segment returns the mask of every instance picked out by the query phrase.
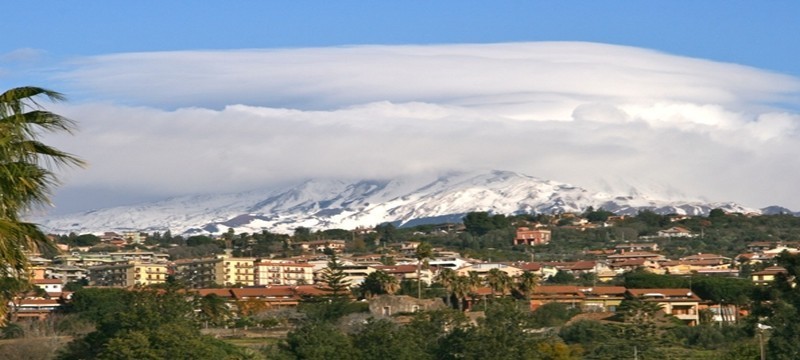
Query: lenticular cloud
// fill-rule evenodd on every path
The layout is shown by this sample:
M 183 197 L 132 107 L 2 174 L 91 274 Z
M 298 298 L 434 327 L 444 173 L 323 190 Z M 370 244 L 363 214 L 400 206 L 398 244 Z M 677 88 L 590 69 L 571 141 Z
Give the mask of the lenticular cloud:
M 800 200 L 790 205 L 785 200 L 800 195 L 794 183 L 800 172 L 797 105 L 800 83 L 799 79 L 739 65 L 675 56 L 645 49 L 590 43 L 551 42 L 468 45 L 380 46 L 224 51 L 191 51 L 114 54 L 81 59 L 59 77 L 87 98 L 63 108 L 65 114 L 79 120 L 84 131 L 67 147 L 88 159 L 94 166 L 70 180 L 82 186 L 124 187 L 128 191 L 157 189 L 163 193 L 232 191 L 309 177 L 382 178 L 450 170 L 501 169 L 618 192 L 664 187 L 715 200 L 738 201 L 754 207 L 779 203 L 800 209 Z M 154 172 L 161 176 L 133 177 L 124 174 Z

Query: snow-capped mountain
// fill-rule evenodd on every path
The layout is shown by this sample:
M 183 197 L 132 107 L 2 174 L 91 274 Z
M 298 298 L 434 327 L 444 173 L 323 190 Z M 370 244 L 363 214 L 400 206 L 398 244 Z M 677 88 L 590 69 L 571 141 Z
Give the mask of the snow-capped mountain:
M 708 203 L 696 200 L 688 201 L 665 200 L 655 195 L 642 194 L 634 190 L 625 195 L 613 195 L 603 192 L 592 192 L 580 187 L 506 171 L 492 171 L 480 173 L 453 173 L 433 179 L 368 180 L 349 182 L 338 180 L 310 180 L 296 186 L 277 190 L 254 191 L 225 195 L 188 196 L 134 206 L 108 208 L 69 215 L 33 219 L 47 231 L 57 233 L 95 233 L 107 231 L 164 231 L 168 229 L 174 234 L 208 233 L 219 234 L 232 228 L 237 232 L 259 232 L 263 230 L 288 233 L 299 226 L 315 229 L 341 228 L 346 229 L 392 222 L 402 225 L 436 222 L 457 221 L 466 213 L 474 211 L 487 211 L 498 214 L 583 212 L 587 207 L 601 208 L 621 214 L 634 214 L 642 209 L 649 209 L 659 213 L 672 213 L 692 215 L 707 214 L 713 207 L 732 212 L 760 212 L 731 203 Z

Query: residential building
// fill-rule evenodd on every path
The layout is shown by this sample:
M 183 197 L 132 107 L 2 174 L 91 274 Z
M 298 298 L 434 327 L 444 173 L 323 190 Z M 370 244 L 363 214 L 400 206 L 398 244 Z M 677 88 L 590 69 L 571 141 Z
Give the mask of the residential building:
M 321 253 L 327 248 L 328 248 L 337 253 L 340 253 L 344 251 L 347 243 L 343 240 L 318 240 L 316 241 L 304 242 L 299 244 L 302 249 L 308 251 L 312 251 Z
M 61 309 L 62 305 L 58 299 L 25 298 L 24 298 L 14 302 L 10 303 L 11 306 L 9 314 L 11 321 L 18 321 L 27 319 L 44 320 L 52 313 Z
M 756 285 L 767 285 L 772 282 L 776 280 L 776 277 L 780 274 L 789 274 L 785 268 L 778 266 L 772 266 L 757 272 L 753 272 L 751 275 L 752 282 Z
M 547 229 L 533 229 L 526 227 L 519 227 L 516 231 L 516 235 L 514 241 L 514 245 L 539 245 L 548 244 L 551 240 L 551 230 Z
M 398 283 L 404 280 L 417 280 L 417 265 L 405 264 L 403 265 L 393 265 L 389 266 L 379 265 L 374 266 L 375 269 L 379 271 L 383 271 L 397 278 Z M 434 275 L 432 271 L 428 268 L 422 267 L 420 270 L 420 275 L 421 281 L 429 286 L 432 284 Z
M 691 231 L 683 227 L 676 226 L 667 229 L 658 231 L 657 233 L 657 237 L 676 238 L 686 238 L 697 237 Z
M 657 243 L 627 243 L 623 244 L 619 244 L 615 246 L 616 253 L 637 252 L 646 251 L 651 252 L 658 251 L 659 248 Z
M 151 263 L 130 262 L 111 265 L 98 266 L 89 268 L 90 285 L 97 286 L 119 287 L 144 286 L 164 283 L 169 275 L 167 264 L 159 263 Z
M 313 265 L 290 262 L 274 261 L 255 262 L 255 286 L 282 285 L 309 285 L 314 283 Z
M 665 314 L 672 315 L 681 320 L 690 326 L 695 326 L 699 324 L 699 307 L 701 299 L 697 296 L 688 288 L 671 288 L 669 289 L 628 289 L 627 293 L 631 296 L 646 302 L 653 302 L 659 305 Z
M 554 302 L 567 304 L 573 307 L 581 307 L 586 296 L 586 295 L 578 286 L 570 285 L 541 285 L 534 288 L 530 298 L 530 306 L 531 310 L 535 310 L 542 305 Z
M 241 258 L 229 257 L 226 255 L 222 255 L 221 258 L 223 282 L 222 284 L 226 286 L 236 285 L 247 286 L 255 286 L 255 258 Z
M 587 312 L 616 312 L 616 309 L 625 298 L 626 288 L 619 286 L 591 286 L 577 289 L 585 294 L 581 305 L 583 310 Z
M 52 279 L 58 279 L 65 283 L 79 281 L 81 281 L 87 278 L 88 274 L 87 270 L 83 267 L 63 265 L 55 265 L 49 266 L 45 269 L 45 277 Z
M 63 285 L 62 280 L 56 279 L 35 279 L 31 280 L 32 285 L 33 285 L 47 292 L 49 297 L 59 297 L 63 290 Z
M 375 267 L 368 265 L 342 265 L 341 270 L 347 275 L 344 281 L 349 282 L 350 286 L 353 287 L 359 286 L 365 279 L 371 273 L 376 271 Z M 319 278 L 320 272 L 317 272 L 315 275 Z
M 449 268 L 454 270 L 460 268 L 471 265 L 471 263 L 466 260 L 459 257 L 452 256 L 448 257 L 437 257 L 433 259 L 428 261 L 428 264 L 433 267 L 442 268 Z
M 225 284 L 224 272 L 223 259 L 219 258 L 202 258 L 198 259 L 182 259 L 174 261 L 170 266 L 170 272 L 176 279 L 181 281 L 187 286 L 191 288 L 205 288 Z
M 460 268 L 455 271 L 459 276 L 463 275 L 468 276 L 470 272 L 476 272 L 479 276 L 484 277 L 490 271 L 493 269 L 498 269 L 506 273 L 510 277 L 515 277 L 521 275 L 524 271 L 520 268 L 502 263 L 481 263 Z

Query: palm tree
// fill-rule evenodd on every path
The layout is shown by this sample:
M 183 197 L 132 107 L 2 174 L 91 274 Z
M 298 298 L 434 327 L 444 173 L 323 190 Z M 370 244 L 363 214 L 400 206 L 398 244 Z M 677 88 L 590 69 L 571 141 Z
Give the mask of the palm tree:
M 451 285 L 453 295 L 456 299 L 458 303 L 458 309 L 463 312 L 463 306 L 464 300 L 471 292 L 472 286 L 470 280 L 468 276 L 461 275 L 455 278 Z
M 21 214 L 36 207 L 48 204 L 51 191 L 58 181 L 52 168 L 64 166 L 83 166 L 83 161 L 74 156 L 44 144 L 38 140 L 42 133 L 64 132 L 71 133 L 75 124 L 68 119 L 43 109 L 36 99 L 42 97 L 52 101 L 64 101 L 63 94 L 37 87 L 18 87 L 0 94 L 0 277 L 27 279 L 27 258 L 24 251 L 33 250 L 38 246 L 49 243 L 46 236 L 33 224 L 20 221 Z M 0 319 L 5 315 L 7 299 L 0 299 Z
M 628 322 L 638 324 L 644 323 L 653 320 L 658 311 L 662 310 L 662 306 L 656 302 L 646 301 L 636 298 L 623 300 L 617 308 L 617 313 L 622 314 L 625 321 Z
M 478 288 L 482 286 L 483 280 L 478 272 L 474 271 L 469 271 L 467 278 L 467 282 L 469 294 L 472 299 L 472 303 L 475 304 L 477 297 L 477 292 Z
M 490 270 L 486 276 L 486 282 L 491 290 L 491 295 L 493 299 L 495 296 L 495 292 L 500 292 L 503 296 L 511 284 L 511 280 L 508 274 L 498 268 L 494 268 Z
M 418 298 L 422 298 L 421 291 L 421 285 L 422 281 L 421 276 L 421 269 L 423 262 L 426 262 L 426 260 L 433 257 L 433 254 L 431 245 L 425 242 L 421 242 L 417 247 L 415 252 L 415 256 L 417 260 L 417 280 L 418 294 Z
M 538 281 L 538 277 L 534 272 L 526 271 L 518 277 L 518 282 L 517 286 L 520 292 L 524 295 L 526 300 L 530 303 L 532 293 L 534 291 Z
M 435 280 L 441 284 L 446 290 L 447 295 L 446 300 L 448 307 L 451 307 L 451 298 L 453 294 L 453 287 L 458 277 L 457 273 L 453 269 L 447 268 L 442 268 L 437 276 Z
M 377 279 L 380 285 L 382 291 L 389 295 L 393 295 L 400 287 L 398 279 L 393 275 L 390 274 L 383 271 L 376 271 L 377 275 Z
M 218 325 L 230 316 L 230 311 L 224 298 L 212 293 L 202 297 L 196 298 L 196 308 L 199 310 L 198 315 L 205 323 L 207 329 L 209 322 L 214 325 Z

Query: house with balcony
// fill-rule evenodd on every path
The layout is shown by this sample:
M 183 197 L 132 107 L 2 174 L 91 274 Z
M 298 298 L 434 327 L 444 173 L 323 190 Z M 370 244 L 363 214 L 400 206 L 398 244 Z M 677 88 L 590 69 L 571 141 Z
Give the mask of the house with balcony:
M 219 258 L 200 258 L 196 259 L 180 259 L 175 261 L 170 264 L 170 272 L 175 278 L 182 281 L 190 288 L 204 288 L 216 285 L 220 285 L 224 283 L 224 269 L 222 265 L 223 259 Z
M 531 246 L 548 244 L 552 238 L 552 234 L 551 230 L 547 229 L 532 229 L 528 227 L 519 227 L 516 231 L 516 235 L 514 241 L 514 245 L 527 245 Z
M 688 288 L 667 288 L 665 289 L 627 289 L 628 296 L 647 302 L 653 302 L 660 306 L 661 310 L 666 314 L 674 316 L 690 326 L 695 326 L 699 324 L 699 307 L 702 300 Z
M 303 263 L 276 261 L 261 261 L 255 263 L 255 286 L 285 285 L 309 285 L 314 283 L 314 278 L 313 271 L 314 265 Z
M 98 266 L 89 268 L 89 281 L 91 286 L 126 287 L 130 287 L 138 285 L 143 286 L 165 283 L 169 273 L 167 264 L 161 263 L 143 263 L 135 262 L 123 262 L 111 265 Z
M 226 286 L 236 285 L 247 286 L 255 286 L 255 258 L 249 257 L 231 257 L 227 255 L 220 255 L 219 258 L 223 260 L 219 263 L 217 271 L 222 273 L 223 285 Z
M 535 310 L 541 306 L 548 303 L 563 303 L 573 307 L 580 308 L 585 300 L 586 296 L 585 292 L 581 290 L 578 286 L 570 285 L 541 285 L 534 288 L 530 298 L 530 309 Z
M 404 280 L 417 280 L 417 266 L 410 264 L 405 264 L 401 265 L 393 265 L 389 266 L 383 265 L 377 265 L 373 267 L 379 271 L 383 271 L 397 278 L 398 283 Z M 421 281 L 429 286 L 432 285 L 434 274 L 429 268 L 422 267 L 420 270 L 420 275 Z
M 593 286 L 589 287 L 579 287 L 579 291 L 583 292 L 584 296 L 581 306 L 584 312 L 616 312 L 616 309 L 625 298 L 626 288 L 619 286 Z
M 501 271 L 506 273 L 509 277 L 513 278 L 520 275 L 525 271 L 517 267 L 503 263 L 479 263 L 457 269 L 456 272 L 459 276 L 469 276 L 469 272 L 476 272 L 480 277 L 484 277 L 493 269 L 497 269 Z
M 60 265 L 53 265 L 45 268 L 45 277 L 52 279 L 58 279 L 65 283 L 83 280 L 87 278 L 88 274 L 87 270 L 81 267 L 76 266 Z

